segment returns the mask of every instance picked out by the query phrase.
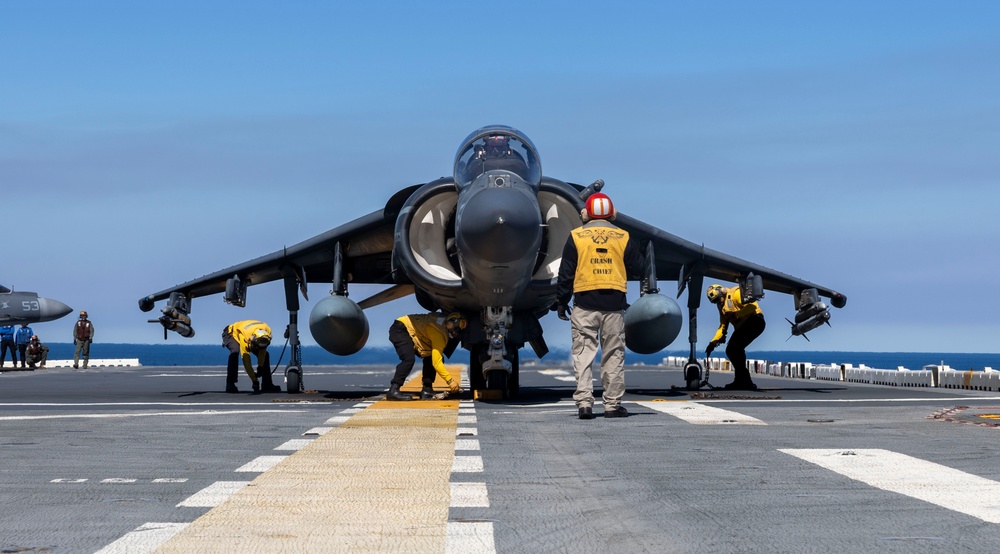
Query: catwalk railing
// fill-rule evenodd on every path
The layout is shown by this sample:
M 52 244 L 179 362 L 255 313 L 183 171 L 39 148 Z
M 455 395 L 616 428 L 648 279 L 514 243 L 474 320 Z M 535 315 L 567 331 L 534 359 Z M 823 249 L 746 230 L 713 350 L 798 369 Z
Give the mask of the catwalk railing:
M 856 367 L 852 364 L 815 364 L 807 362 L 778 362 L 758 360 L 747 360 L 747 367 L 753 373 L 782 377 L 836 381 L 892 386 L 913 387 L 932 387 L 977 390 L 1000 391 L 1000 371 L 987 367 L 983 370 L 974 370 L 962 371 L 953 369 L 947 365 L 926 365 L 917 371 L 901 366 L 895 369 L 883 369 L 871 368 L 861 364 Z M 701 360 L 702 364 L 708 367 L 710 373 L 731 371 L 731 363 L 725 358 L 709 358 Z M 670 356 L 663 359 L 662 365 L 674 368 L 683 368 L 687 361 L 686 357 Z

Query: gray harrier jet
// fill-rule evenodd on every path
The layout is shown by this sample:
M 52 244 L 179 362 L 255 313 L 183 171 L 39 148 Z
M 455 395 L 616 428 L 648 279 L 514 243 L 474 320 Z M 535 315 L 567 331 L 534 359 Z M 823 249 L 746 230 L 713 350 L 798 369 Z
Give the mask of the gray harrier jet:
M 336 355 L 349 355 L 363 348 L 370 330 L 363 309 L 412 294 L 424 309 L 463 313 L 470 323 L 459 342 L 470 354 L 471 388 L 511 397 L 518 391 L 518 349 L 529 343 L 539 357 L 548 352 L 539 319 L 555 308 L 557 278 L 562 251 L 571 230 L 580 225 L 585 200 L 604 185 L 600 180 L 586 187 L 544 176 L 536 147 L 524 134 L 509 126 L 493 125 L 476 130 L 463 141 L 455 157 L 452 176 L 408 187 L 393 195 L 383 208 L 292 246 L 140 298 L 140 310 L 151 311 L 157 301 L 168 300 L 157 323 L 186 337 L 194 336 L 190 315 L 192 299 L 221 292 L 227 303 L 245 307 L 248 286 L 278 280 L 284 281 L 292 357 L 285 371 L 289 392 L 300 392 L 302 372 L 298 333 L 299 292 L 308 300 L 307 283 L 332 283 L 332 294 L 315 304 L 309 318 L 310 331 L 318 344 Z M 641 243 L 648 266 L 642 275 L 629 275 L 629 280 L 639 281 L 641 295 L 626 312 L 626 345 L 635 352 L 654 353 L 668 346 L 678 336 L 684 316 L 675 300 L 658 292 L 656 276 L 678 281 L 678 298 L 688 286 L 687 316 L 693 331 L 704 277 L 735 282 L 744 287 L 744 298 L 759 298 L 765 289 L 792 295 L 797 312 L 792 334 L 803 334 L 829 320 L 829 310 L 819 297 L 828 297 L 832 306 L 843 307 L 847 298 L 836 291 L 700 246 L 620 213 L 614 222 Z M 702 368 L 695 357 L 696 332 L 690 332 L 691 356 L 684 375 L 690 389 L 704 385 Z M 350 283 L 389 285 L 386 289 L 358 303 L 347 297 Z
M 14 291 L 0 284 L 0 324 L 7 325 L 26 323 L 46 322 L 58 319 L 71 312 L 72 308 L 57 300 L 41 297 L 36 292 Z

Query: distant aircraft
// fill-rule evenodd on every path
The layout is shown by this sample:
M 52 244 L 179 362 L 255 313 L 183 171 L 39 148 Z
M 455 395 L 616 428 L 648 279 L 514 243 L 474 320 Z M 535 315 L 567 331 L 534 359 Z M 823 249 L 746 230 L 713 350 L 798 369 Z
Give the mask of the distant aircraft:
M 35 292 L 14 291 L 0 284 L 0 324 L 6 325 L 52 321 L 60 318 L 70 313 L 73 309 L 58 300 L 38 296 Z
M 361 349 L 368 339 L 369 325 L 363 309 L 412 294 L 424 309 L 462 312 L 471 323 L 460 344 L 470 352 L 470 379 L 473 390 L 492 390 L 508 397 L 518 392 L 518 349 L 529 343 L 540 358 L 548 351 L 538 320 L 555 307 L 555 291 L 562 250 L 571 230 L 580 225 L 585 200 L 604 185 L 600 180 L 586 187 L 543 176 L 537 149 L 527 136 L 509 126 L 493 125 L 476 130 L 463 141 L 455 157 L 452 176 L 408 187 L 391 196 L 385 207 L 298 244 L 141 298 L 140 310 L 150 312 L 158 300 L 168 300 L 157 323 L 186 337 L 194 336 L 190 315 L 192 298 L 220 293 L 228 304 L 245 307 L 248 286 L 282 279 L 289 313 L 288 338 L 293 353 L 285 371 L 289 392 L 300 392 L 302 372 L 298 335 L 298 289 L 308 301 L 307 282 L 332 283 L 331 295 L 313 306 L 308 325 L 317 344 L 337 355 L 350 355 Z M 696 314 L 701 300 L 704 277 L 740 283 L 746 298 L 759 298 L 766 289 L 793 295 L 798 312 L 792 334 L 802 334 L 830 320 L 828 309 L 818 296 L 829 297 L 833 306 L 844 307 L 847 297 L 835 291 L 698 245 L 619 213 L 614 222 L 642 244 L 647 262 L 645 275 L 630 275 L 628 279 L 640 282 L 640 295 L 626 312 L 626 344 L 637 353 L 654 353 L 668 346 L 679 335 L 683 314 L 674 299 L 658 294 L 656 275 L 678 280 L 678 298 L 687 286 L 691 355 L 684 375 L 689 389 L 695 390 L 706 383 L 696 355 Z M 348 283 L 383 284 L 392 286 L 358 303 L 348 298 Z

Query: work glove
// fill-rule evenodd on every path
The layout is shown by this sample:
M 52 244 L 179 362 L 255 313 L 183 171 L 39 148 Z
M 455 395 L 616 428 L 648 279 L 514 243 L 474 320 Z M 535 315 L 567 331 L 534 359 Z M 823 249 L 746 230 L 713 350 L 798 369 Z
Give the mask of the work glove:
M 560 304 L 557 308 L 557 314 L 558 318 L 565 321 L 569 321 L 572 310 L 569 306 L 564 305 Z
M 449 388 L 450 392 L 455 393 L 459 392 L 460 388 L 460 382 L 456 379 L 448 379 L 446 382 Z
M 717 346 L 719 344 L 715 341 L 711 341 L 713 342 L 710 342 L 706 349 L 705 354 L 706 352 L 706 357 L 710 357 L 712 353 Z

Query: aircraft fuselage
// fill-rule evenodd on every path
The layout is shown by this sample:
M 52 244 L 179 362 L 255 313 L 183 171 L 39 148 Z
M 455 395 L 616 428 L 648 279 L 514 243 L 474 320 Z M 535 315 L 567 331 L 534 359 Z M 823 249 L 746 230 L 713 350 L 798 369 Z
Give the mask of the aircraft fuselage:
M 26 323 L 34 323 L 51 321 L 63 317 L 71 312 L 72 308 L 57 300 L 38 296 L 36 292 L 13 291 L 5 287 L 0 287 L 0 324 L 7 325 Z

